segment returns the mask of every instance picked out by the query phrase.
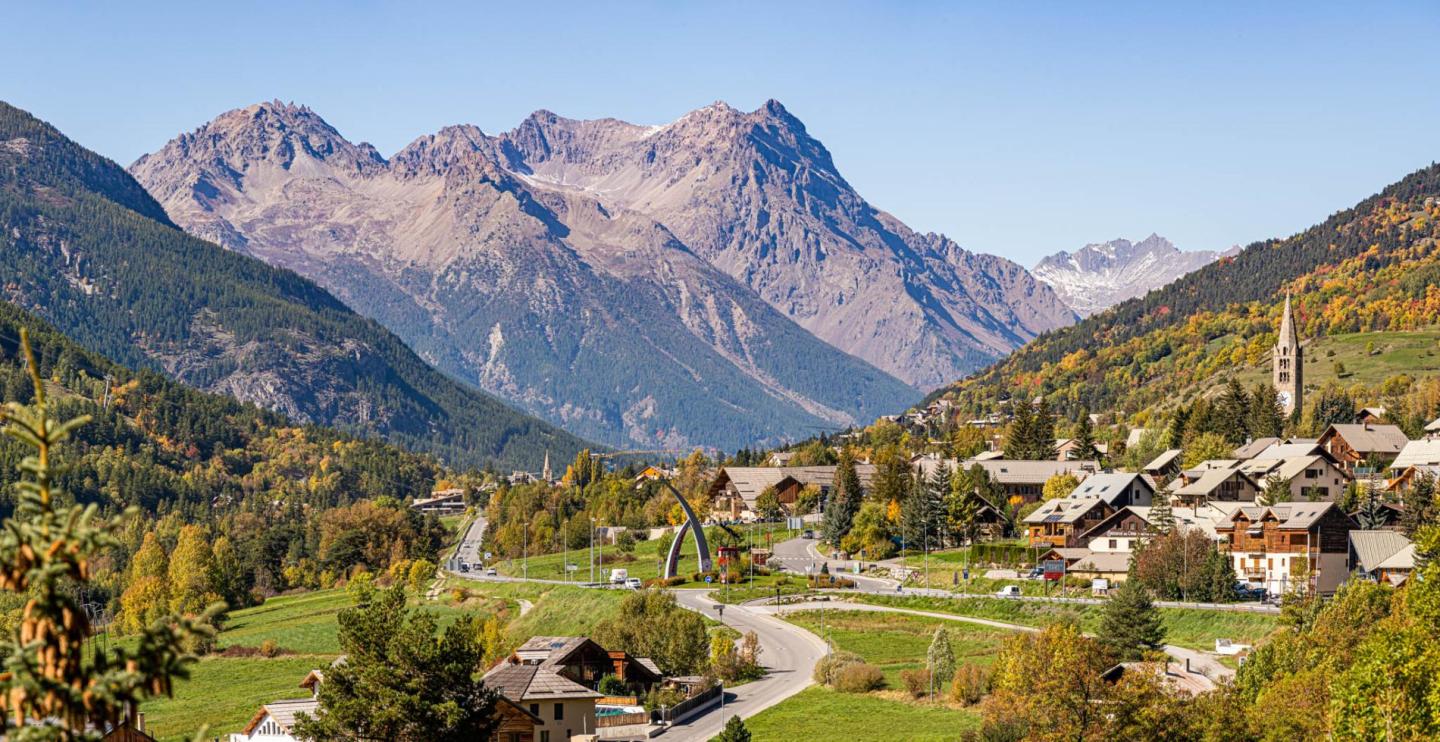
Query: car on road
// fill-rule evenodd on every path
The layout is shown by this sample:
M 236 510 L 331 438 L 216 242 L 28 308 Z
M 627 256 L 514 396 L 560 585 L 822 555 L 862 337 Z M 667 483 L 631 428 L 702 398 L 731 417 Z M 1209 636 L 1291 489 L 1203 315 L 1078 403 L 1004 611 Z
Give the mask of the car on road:
M 459 564 L 459 572 L 466 573 L 470 571 L 469 565 L 463 562 Z
M 807 539 L 814 539 L 815 535 L 814 531 L 807 529 L 802 534 L 802 538 Z
M 1021 597 L 1021 588 L 1016 585 L 1007 585 L 1002 587 L 996 592 L 996 596 L 1002 598 L 1017 598 Z
M 1032 579 L 1030 580 L 1041 579 L 1044 575 L 1044 569 L 1040 566 L 1035 566 L 1025 575 L 1025 579 Z
M 497 571 L 494 567 L 490 567 L 486 569 L 485 574 L 487 576 L 497 576 Z
M 626 587 L 632 590 L 638 590 L 642 589 L 643 585 L 642 581 L 638 578 L 630 577 L 625 582 Z
M 1267 592 L 1263 587 L 1252 587 L 1246 584 L 1242 583 L 1236 586 L 1236 599 L 1243 602 L 1250 601 L 1262 601 L 1266 598 Z
M 610 575 L 610 580 L 611 584 L 622 585 L 627 584 L 628 576 L 628 569 L 619 568 L 617 569 L 612 569 Z

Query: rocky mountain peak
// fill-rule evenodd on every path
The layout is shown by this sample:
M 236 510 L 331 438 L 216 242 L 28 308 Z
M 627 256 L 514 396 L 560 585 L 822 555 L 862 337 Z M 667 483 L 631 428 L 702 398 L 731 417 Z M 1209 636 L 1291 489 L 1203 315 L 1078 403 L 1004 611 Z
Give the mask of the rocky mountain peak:
M 1074 252 L 1061 251 L 1042 259 L 1033 270 L 1035 276 L 1052 287 L 1068 305 L 1083 316 L 1095 313 L 1126 299 L 1143 295 L 1215 260 L 1219 255 L 1213 251 L 1183 252 L 1168 239 L 1152 232 L 1149 236 L 1135 242 L 1122 238 L 1087 245 Z

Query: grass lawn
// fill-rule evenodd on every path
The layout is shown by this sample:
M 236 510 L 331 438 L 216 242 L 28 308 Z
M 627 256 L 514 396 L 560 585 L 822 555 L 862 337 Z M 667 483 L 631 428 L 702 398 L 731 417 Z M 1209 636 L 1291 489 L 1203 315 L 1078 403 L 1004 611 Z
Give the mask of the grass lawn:
M 979 716 L 974 712 L 935 705 L 914 704 L 873 694 L 842 694 L 828 688 L 816 685 L 745 721 L 746 726 L 756 741 L 801 740 L 808 742 L 887 742 L 900 739 L 917 742 L 955 741 L 965 731 L 979 727 Z
M 1333 380 L 1348 384 L 1360 382 L 1375 386 L 1393 375 L 1404 373 L 1415 377 L 1440 373 L 1440 329 L 1432 328 L 1410 332 L 1363 332 L 1319 337 L 1304 345 L 1306 386 L 1318 388 Z M 1248 386 L 1258 381 L 1270 381 L 1271 368 L 1268 357 L 1260 366 L 1247 368 L 1236 375 Z M 1344 376 L 1337 374 L 1337 362 L 1343 366 Z M 1366 350 L 1369 343 L 1374 345 L 1372 354 Z
M 221 649 L 234 646 L 257 647 L 271 639 L 287 652 L 275 658 L 207 656 L 192 668 L 191 679 L 175 684 L 175 698 L 146 702 L 147 723 L 158 738 L 167 741 L 187 739 L 203 725 L 208 724 L 207 739 L 239 731 L 263 702 L 305 695 L 298 685 L 310 670 L 327 666 L 339 653 L 336 615 L 351 604 L 346 591 L 336 589 L 270 598 L 264 605 L 233 612 L 217 642 Z M 443 627 L 465 613 L 483 616 L 499 613 L 507 618 L 506 640 L 516 646 L 531 636 L 587 633 L 595 623 L 612 614 L 625 592 L 530 584 L 489 583 L 449 580 L 448 587 L 464 586 L 472 595 L 462 604 L 453 603 L 448 588 L 437 601 L 413 601 L 438 615 Z M 524 617 L 518 616 L 520 599 L 534 604 L 533 610 Z
M 924 597 L 856 594 L 851 599 L 870 603 L 989 619 L 1029 626 L 1042 627 L 1058 620 L 1076 620 L 1086 632 L 1095 632 L 1100 625 L 1103 606 L 1051 603 L 982 598 L 953 599 Z M 1167 630 L 1167 643 L 1198 650 L 1213 650 L 1215 638 L 1226 638 L 1252 644 L 1259 642 L 1275 628 L 1277 615 L 1267 614 L 1191 609 L 1161 608 L 1160 612 Z
M 883 671 L 890 689 L 904 689 L 899 675 L 902 670 L 924 668 L 927 651 L 937 628 L 948 628 L 957 666 L 968 664 L 990 665 L 1005 637 L 1013 632 L 1004 629 L 904 614 L 889 614 L 870 611 L 845 611 L 841 603 L 834 611 L 826 610 L 823 617 L 819 611 L 808 611 L 786 615 L 786 619 L 820 636 L 829 638 L 837 648 L 853 652 Z
M 582 549 L 534 555 L 524 559 L 508 559 L 497 561 L 494 565 L 499 573 L 508 576 L 527 576 L 531 578 L 563 580 L 568 578 L 563 565 L 567 562 L 577 567 L 567 575 L 569 579 L 584 583 L 591 580 L 591 552 L 587 547 Z M 637 542 L 630 553 L 623 552 L 618 546 L 597 544 L 594 550 L 594 579 L 598 581 L 606 579 L 609 569 L 626 568 L 628 576 L 646 580 L 661 576 L 664 554 L 660 552 L 661 539 L 651 539 Z M 764 548 L 768 542 L 779 543 L 795 534 L 775 524 L 746 524 L 732 527 L 752 540 L 755 547 Z M 679 574 L 687 578 L 699 570 L 693 538 L 687 535 L 678 564 Z M 710 544 L 713 554 L 716 545 Z

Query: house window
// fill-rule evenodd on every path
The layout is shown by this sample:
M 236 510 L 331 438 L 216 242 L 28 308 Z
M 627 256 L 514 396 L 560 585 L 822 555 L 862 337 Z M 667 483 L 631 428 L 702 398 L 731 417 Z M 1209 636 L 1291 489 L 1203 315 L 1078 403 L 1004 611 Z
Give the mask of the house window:
M 542 730 L 540 733 L 540 742 L 550 742 L 550 734 L 549 730 Z
M 1116 539 L 1108 539 L 1108 548 L 1112 550 L 1117 549 L 1118 545 Z
M 521 734 L 518 732 L 509 732 L 507 735 L 508 742 L 521 742 Z
M 536 703 L 530 703 L 530 711 L 534 716 L 539 717 L 540 715 L 540 704 Z
M 564 719 L 564 707 L 562 703 L 554 703 L 554 719 L 558 721 Z

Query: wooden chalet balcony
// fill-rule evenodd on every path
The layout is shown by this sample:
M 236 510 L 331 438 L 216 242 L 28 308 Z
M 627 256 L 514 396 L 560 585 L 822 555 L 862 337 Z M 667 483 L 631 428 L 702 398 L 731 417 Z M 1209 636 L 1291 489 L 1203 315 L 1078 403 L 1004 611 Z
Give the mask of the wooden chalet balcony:
M 1066 534 L 1048 534 L 1032 533 L 1030 536 L 1030 547 L 1039 547 L 1062 548 L 1068 546 Z

